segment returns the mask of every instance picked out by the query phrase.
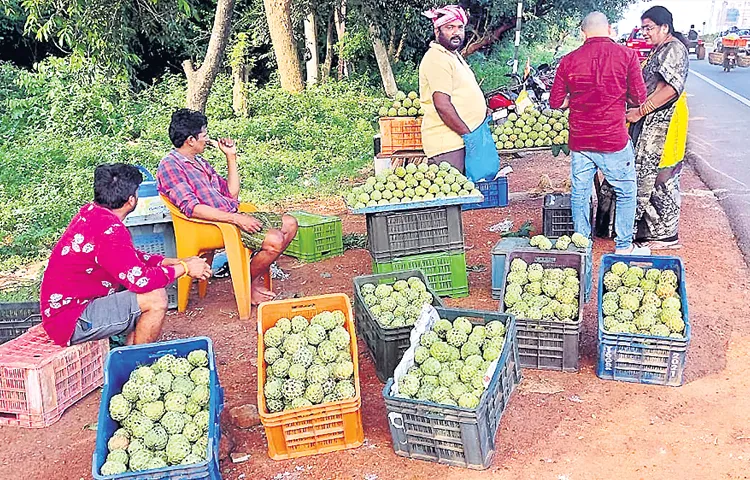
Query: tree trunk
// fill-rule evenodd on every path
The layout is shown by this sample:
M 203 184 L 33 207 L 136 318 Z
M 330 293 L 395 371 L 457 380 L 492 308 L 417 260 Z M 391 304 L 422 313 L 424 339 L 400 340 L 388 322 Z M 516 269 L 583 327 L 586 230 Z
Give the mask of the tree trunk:
M 312 85 L 318 82 L 319 76 L 319 62 L 317 36 L 317 25 L 315 13 L 311 10 L 307 15 L 304 21 L 305 45 L 306 55 L 310 55 L 306 62 L 306 80 L 308 85 Z
M 330 17 L 328 21 L 326 37 L 326 49 L 325 58 L 322 69 L 321 76 L 322 81 L 325 82 L 330 76 L 332 65 L 334 53 L 333 32 L 333 17 Z
M 277 62 L 282 89 L 292 93 L 297 93 L 302 91 L 304 87 L 302 78 L 300 61 L 294 40 L 293 28 L 291 18 L 291 0 L 264 0 L 265 11 L 274 52 Z
M 192 60 L 185 60 L 182 65 L 187 78 L 187 84 L 186 107 L 204 112 L 209 94 L 218 72 L 228 40 L 231 29 L 231 22 L 235 0 L 218 0 L 214 22 L 206 54 L 200 68 L 196 69 Z
M 379 35 L 378 28 L 371 24 L 369 30 L 372 38 L 373 48 L 383 84 L 384 90 L 387 96 L 393 98 L 398 91 L 395 79 L 390 62 L 387 49 Z
M 233 88 L 233 110 L 235 115 L 243 117 L 247 116 L 247 99 L 245 87 L 246 83 L 249 79 L 248 67 L 243 63 L 240 64 L 232 68 Z
M 514 28 L 516 24 L 512 23 L 504 23 L 501 27 L 497 28 L 491 32 L 487 32 L 475 41 L 467 45 L 462 52 L 463 57 L 467 57 L 472 54 L 481 49 L 489 46 L 500 39 L 500 38 L 505 32 Z
M 341 0 L 341 3 L 335 7 L 335 14 L 334 16 L 338 40 L 341 41 L 346 33 L 346 26 L 345 22 L 346 16 L 347 0 Z M 348 69 L 346 60 L 339 59 L 338 68 L 338 75 L 339 79 L 346 77 L 348 77 Z

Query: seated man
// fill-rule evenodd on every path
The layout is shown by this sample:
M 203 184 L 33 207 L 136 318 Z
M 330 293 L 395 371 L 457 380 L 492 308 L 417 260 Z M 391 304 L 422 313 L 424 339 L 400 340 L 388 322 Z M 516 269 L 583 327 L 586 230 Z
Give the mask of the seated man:
M 204 280 L 210 276 L 210 266 L 202 258 L 173 259 L 142 253 L 135 248 L 130 233 L 122 222 L 135 208 L 138 200 L 137 189 L 143 179 L 138 169 L 127 164 L 105 164 L 97 167 L 94 176 L 94 202 L 83 206 L 71 222 L 53 250 L 41 284 L 41 307 L 43 326 L 50 337 L 57 345 L 64 346 L 125 334 L 127 345 L 153 342 L 159 337 L 167 308 L 166 286 L 182 275 Z M 121 285 L 125 290 L 117 291 Z
M 173 113 L 169 129 L 169 137 L 175 148 L 161 160 L 157 173 L 158 189 L 164 195 L 187 216 L 210 221 L 234 224 L 241 229 L 243 244 L 254 252 L 251 264 L 252 303 L 256 304 L 273 299 L 276 295 L 264 286 L 260 279 L 270 266 L 290 244 L 297 232 L 297 222 L 294 217 L 265 212 L 247 214 L 239 212 L 240 203 L 238 199 L 240 188 L 236 147 L 231 139 L 225 138 L 218 141 L 218 147 L 226 156 L 228 174 L 226 179 L 218 174 L 208 161 L 200 156 L 208 145 L 212 145 L 207 132 L 207 118 L 202 113 L 187 109 L 180 109 Z

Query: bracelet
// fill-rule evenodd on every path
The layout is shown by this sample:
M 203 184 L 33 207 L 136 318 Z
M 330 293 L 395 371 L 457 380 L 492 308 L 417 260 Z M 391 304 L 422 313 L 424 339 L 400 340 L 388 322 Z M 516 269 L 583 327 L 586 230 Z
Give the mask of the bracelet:
M 652 100 L 648 100 L 638 108 L 639 112 L 639 113 L 642 117 L 647 115 L 651 113 L 656 110 L 656 106 L 654 104 Z
M 179 264 L 182 265 L 185 271 L 184 272 L 179 278 L 182 278 L 188 275 L 188 266 L 186 262 L 180 259 Z

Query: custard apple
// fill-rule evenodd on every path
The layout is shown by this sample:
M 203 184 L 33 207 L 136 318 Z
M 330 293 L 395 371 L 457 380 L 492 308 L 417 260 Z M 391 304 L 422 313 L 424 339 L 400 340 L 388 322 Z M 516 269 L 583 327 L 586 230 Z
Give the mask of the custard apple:
M 126 419 L 130 413 L 132 407 L 130 403 L 122 394 L 116 394 L 110 399 L 109 406 L 109 412 L 112 419 L 116 421 L 121 421 Z
M 187 397 L 183 394 L 176 392 L 168 392 L 164 397 L 164 402 L 166 411 L 171 411 L 183 413 L 185 409 L 185 405 L 187 404 Z
M 202 432 L 207 432 L 209 427 L 209 410 L 202 410 L 194 415 L 193 419 L 193 423 L 199 427 Z
M 207 405 L 209 401 L 210 393 L 208 387 L 204 385 L 200 385 L 195 388 L 190 396 L 190 400 L 201 406 Z
M 207 351 L 202 349 L 197 349 L 188 353 L 187 358 L 190 364 L 194 367 L 204 367 L 208 366 L 209 362 L 208 355 Z
M 304 394 L 305 389 L 305 385 L 303 381 L 298 380 L 289 378 L 285 381 L 282 390 L 284 398 L 290 401 L 300 397 Z
M 190 453 L 191 449 L 190 443 L 186 436 L 181 434 L 171 435 L 168 441 L 166 448 L 169 463 L 173 465 L 178 464 Z
M 351 381 L 346 380 L 342 380 L 336 383 L 335 392 L 338 398 L 344 400 L 356 397 L 356 390 L 354 386 Z

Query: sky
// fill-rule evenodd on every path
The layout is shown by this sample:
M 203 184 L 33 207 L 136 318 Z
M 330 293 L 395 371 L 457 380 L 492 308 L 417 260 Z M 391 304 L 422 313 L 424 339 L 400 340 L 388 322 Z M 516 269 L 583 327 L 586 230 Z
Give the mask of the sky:
M 663 6 L 670 10 L 673 16 L 675 29 L 683 32 L 687 32 L 691 24 L 696 25 L 696 30 L 701 31 L 703 22 L 706 21 L 706 29 L 710 31 L 711 17 L 711 0 L 654 0 L 650 1 L 641 1 L 634 5 L 626 12 L 622 20 L 617 24 L 620 35 L 631 31 L 633 27 L 640 25 L 640 17 L 642 13 L 650 7 L 658 5 Z M 721 1 L 716 0 L 717 8 L 720 8 Z

